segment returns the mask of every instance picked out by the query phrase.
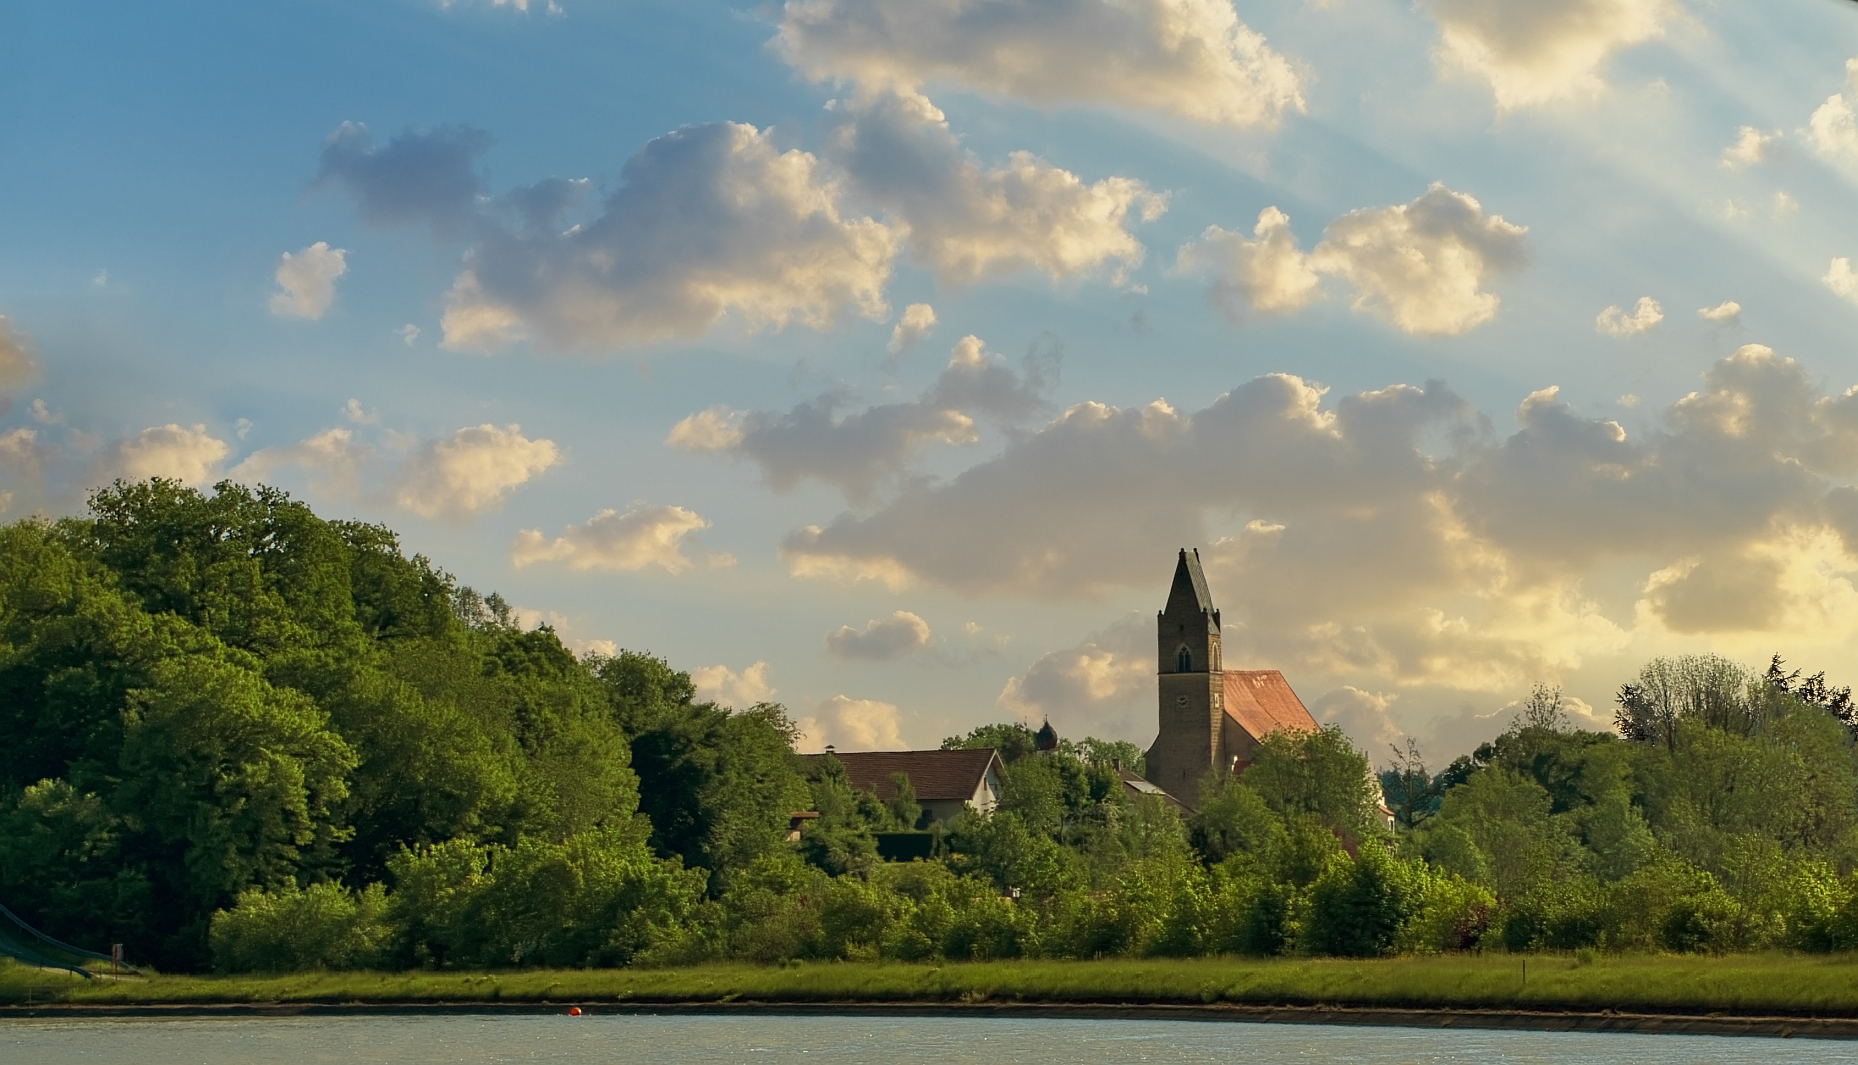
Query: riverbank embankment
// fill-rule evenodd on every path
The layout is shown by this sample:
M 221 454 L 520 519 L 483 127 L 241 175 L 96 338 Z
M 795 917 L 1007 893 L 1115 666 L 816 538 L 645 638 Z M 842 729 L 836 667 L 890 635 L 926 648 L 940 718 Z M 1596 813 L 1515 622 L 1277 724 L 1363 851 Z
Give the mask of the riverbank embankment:
M 84 981 L 17 967 L 0 971 L 0 1016 L 70 1016 L 293 1015 L 346 1012 L 523 1012 L 580 1006 L 591 1012 L 800 1012 L 1174 1018 L 1195 1020 L 1605 1031 L 1639 1031 L 1858 1038 L 1858 957 L 1774 955 L 1720 957 L 1672 956 L 1569 957 L 1490 955 L 1380 959 L 1247 959 L 1027 961 L 922 964 L 844 962 L 765 967 L 735 963 L 659 969 L 308 973 L 228 976 L 161 975 L 129 980 Z

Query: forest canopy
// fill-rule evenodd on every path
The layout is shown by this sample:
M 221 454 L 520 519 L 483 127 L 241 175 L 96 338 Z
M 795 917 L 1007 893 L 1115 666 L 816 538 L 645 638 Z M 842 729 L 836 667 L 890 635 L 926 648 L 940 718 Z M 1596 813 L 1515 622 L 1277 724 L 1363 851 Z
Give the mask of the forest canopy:
M 1858 777 L 1850 693 L 1774 660 L 1764 674 L 1711 656 L 1655 660 L 1620 690 L 1616 732 L 1573 731 L 1552 688 L 1539 687 L 1506 733 L 1434 775 L 1411 746 L 1378 774 L 1339 729 L 1271 735 L 1243 775 L 1210 774 L 1192 812 L 1123 785 L 1142 755 L 1126 740 L 1068 739 L 1045 751 L 1023 724 L 986 725 L 943 745 L 998 750 L 1006 776 L 1000 810 L 931 823 L 903 779 L 888 800 L 854 789 L 836 759 L 801 760 L 782 706 L 724 707 L 698 700 L 689 675 L 647 652 L 574 656 L 547 627 L 524 631 L 503 599 L 465 587 L 379 526 L 322 519 L 281 492 L 221 483 L 210 495 L 161 479 L 98 491 L 86 517 L 0 526 L 0 901 L 53 936 L 82 945 L 126 944 L 132 959 L 176 970 L 667 964 L 707 959 L 1075 957 L 1228 953 L 1370 955 L 1458 950 L 1858 948 Z M 916 861 L 884 861 L 884 842 L 929 836 Z M 790 840 L 791 813 L 817 813 Z

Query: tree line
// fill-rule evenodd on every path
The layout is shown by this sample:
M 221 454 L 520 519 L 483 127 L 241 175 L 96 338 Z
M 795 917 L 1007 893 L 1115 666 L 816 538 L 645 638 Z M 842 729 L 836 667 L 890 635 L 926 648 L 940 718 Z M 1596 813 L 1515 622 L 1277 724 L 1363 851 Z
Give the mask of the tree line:
M 837 760 L 798 758 L 793 723 L 778 704 L 733 709 L 698 700 L 689 676 L 646 652 L 574 656 L 547 627 L 524 631 L 503 599 L 464 587 L 377 525 L 323 520 L 281 492 L 222 483 L 210 495 L 157 479 L 98 491 L 85 517 L 0 526 L 0 851 L 0 901 L 56 937 L 80 944 L 127 943 L 131 956 L 167 970 L 563 966 L 854 958 L 941 959 L 1238 953 L 1372 955 L 1460 950 L 1841 950 L 1858 946 L 1858 777 L 1850 693 L 1775 663 L 1762 675 L 1713 657 L 1656 660 L 1620 692 L 1617 734 L 1571 730 L 1553 689 L 1539 688 L 1509 731 L 1434 775 L 1410 746 L 1379 777 L 1339 729 L 1271 735 L 1243 776 L 1209 774 L 1196 812 L 1126 793 L 1116 765 L 1139 769 L 1140 752 L 1127 742 L 1084 739 L 1041 752 L 1022 724 L 986 725 L 943 746 L 997 748 L 1006 766 L 1000 810 L 929 825 L 904 779 L 888 801 L 853 788 Z M 880 835 L 927 831 L 928 860 L 882 861 Z M 790 843 L 789 813 L 817 811 Z

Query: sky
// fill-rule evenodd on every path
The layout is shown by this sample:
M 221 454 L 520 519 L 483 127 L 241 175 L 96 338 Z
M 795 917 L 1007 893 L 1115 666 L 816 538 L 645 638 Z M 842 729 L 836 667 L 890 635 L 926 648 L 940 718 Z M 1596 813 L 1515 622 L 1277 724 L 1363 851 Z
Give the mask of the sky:
M 1576 724 L 1610 728 L 1614 692 L 1653 656 L 1715 653 L 1763 668 L 1771 655 L 1849 685 L 1858 601 L 1858 5 L 1845 0 L 897 0 L 277 0 L 267 4 L 73 1 L 0 6 L 0 490 L 4 521 L 81 513 L 93 488 L 124 477 L 275 485 L 326 515 L 391 525 L 405 546 L 583 652 L 649 651 L 690 672 L 707 699 L 787 705 L 809 750 L 923 747 L 991 720 L 1051 721 L 1061 734 L 1151 742 L 1156 729 L 1154 624 L 1180 548 L 1198 549 L 1223 620 L 1227 666 L 1281 670 L 1319 719 L 1338 723 L 1378 761 L 1410 738 L 1439 763 L 1497 734 L 1535 683 L 1561 687 Z

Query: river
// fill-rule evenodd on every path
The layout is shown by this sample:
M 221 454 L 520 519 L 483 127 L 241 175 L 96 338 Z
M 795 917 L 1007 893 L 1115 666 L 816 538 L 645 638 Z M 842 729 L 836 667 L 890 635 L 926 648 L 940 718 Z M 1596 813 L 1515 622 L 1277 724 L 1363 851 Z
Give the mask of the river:
M 920 1017 L 594 1015 L 583 1016 L 390 1016 L 257 1019 L 181 1019 L 11 1020 L 0 1023 L 0 1063 L 29 1065 L 480 1065 L 539 1062 L 554 1065 L 788 1065 L 888 1065 L 893 1062 L 938 1065 L 1197 1065 L 1207 1063 L 1278 1065 L 1337 1062 L 1352 1065 L 1728 1065 L 1763 1059 L 1774 1064 L 1850 1062 L 1858 1048 L 1846 1042 L 1709 1036 L 1452 1030 L 1170 1021 Z

